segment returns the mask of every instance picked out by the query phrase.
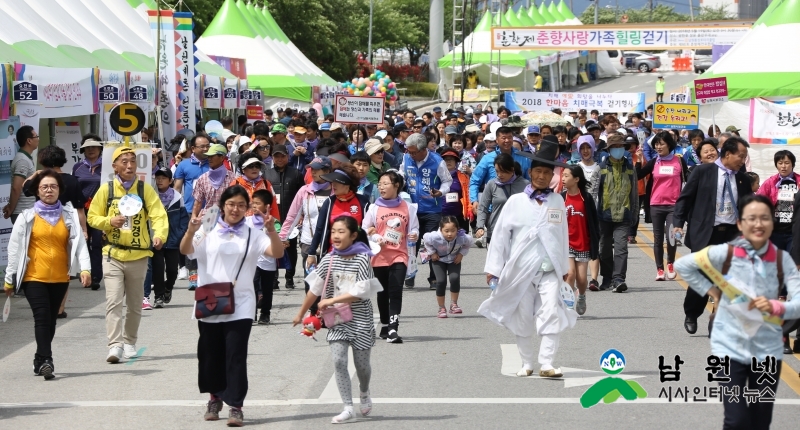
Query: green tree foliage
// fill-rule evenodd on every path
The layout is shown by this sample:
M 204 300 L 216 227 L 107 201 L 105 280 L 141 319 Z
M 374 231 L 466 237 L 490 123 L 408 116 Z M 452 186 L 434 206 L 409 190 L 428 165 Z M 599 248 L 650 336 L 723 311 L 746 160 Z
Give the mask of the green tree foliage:
M 731 20 L 737 19 L 736 15 L 728 12 L 724 5 L 721 5 L 717 7 L 711 7 L 701 6 L 700 9 L 699 14 L 696 14 L 695 19 L 703 21 Z
M 622 15 L 628 15 L 628 23 L 669 22 L 688 22 L 692 18 L 687 14 L 677 13 L 672 6 L 660 4 L 654 6 L 652 13 L 648 5 L 638 9 L 628 9 L 616 11 L 612 8 L 605 8 L 601 7 L 598 12 L 598 24 L 613 24 L 618 22 Z M 716 8 L 702 6 L 699 13 L 695 15 L 695 20 L 727 20 L 736 19 L 733 15 L 728 13 L 723 6 Z M 579 18 L 582 23 L 587 24 L 594 24 L 594 6 L 591 6 L 583 12 Z

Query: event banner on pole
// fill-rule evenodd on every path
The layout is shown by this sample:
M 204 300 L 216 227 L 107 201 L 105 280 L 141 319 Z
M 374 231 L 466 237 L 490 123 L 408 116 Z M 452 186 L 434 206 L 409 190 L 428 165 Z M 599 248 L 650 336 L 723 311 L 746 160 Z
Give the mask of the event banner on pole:
M 784 102 L 773 102 L 760 98 L 750 100 L 750 130 L 748 142 L 753 143 L 776 144 L 800 144 L 800 98 L 791 99 Z
M 336 95 L 335 107 L 334 122 L 347 123 L 372 124 L 382 124 L 384 120 L 384 97 L 378 97 L 352 96 L 346 95 Z
M 548 111 L 555 108 L 568 111 L 577 111 L 581 109 L 596 109 L 609 112 L 645 112 L 645 93 L 584 93 L 556 92 L 552 93 L 544 92 L 519 92 L 505 91 L 505 106 L 513 112 L 526 111 Z
M 176 71 L 176 48 L 175 44 L 177 35 L 174 26 L 174 12 L 165 10 L 157 11 L 148 9 L 148 14 L 153 44 L 156 48 L 158 75 L 158 93 L 156 97 L 156 103 L 161 109 L 161 119 L 164 135 L 170 137 L 175 136 L 177 132 L 178 111 L 176 90 L 177 86 Z
M 73 166 L 81 161 L 83 157 L 80 153 L 80 147 L 82 136 L 80 122 L 71 122 L 55 121 L 55 135 L 56 145 L 65 151 L 67 163 L 61 168 L 65 172 L 72 172 Z
M 15 134 L 20 126 L 19 118 L 14 115 L 5 120 L 0 120 L 0 207 L 4 207 L 8 204 L 10 196 L 12 175 L 11 174 L 11 161 L 15 157 L 17 150 L 17 146 L 15 140 Z M 8 262 L 7 248 L 13 225 L 10 219 L 5 219 L 0 216 L 0 268 L 4 272 Z
M 131 145 L 136 155 L 136 171 L 137 179 L 145 183 L 152 184 L 152 152 L 150 143 L 132 143 Z M 101 183 L 105 183 L 114 179 L 114 172 L 111 157 L 102 157 Z M 106 154 L 112 154 L 119 147 L 125 144 L 122 142 L 105 142 L 102 151 Z
M 695 99 L 699 104 L 704 105 L 718 103 L 723 103 L 728 101 L 727 77 L 719 77 L 718 78 L 700 79 L 696 79 L 694 82 L 695 94 Z
M 676 129 L 691 129 L 698 128 L 699 108 L 698 104 L 678 103 L 655 103 L 654 108 L 652 128 L 657 129 L 663 129 L 667 128 Z
M 177 129 L 190 129 L 194 131 L 196 127 L 195 115 L 194 88 L 194 44 L 192 31 L 193 25 L 193 14 L 189 12 L 175 12 L 175 55 L 176 77 L 177 108 L 176 112 L 177 118 Z
M 527 49 L 557 49 L 561 50 L 576 49 L 585 50 L 606 49 L 654 50 L 711 48 L 714 41 L 718 38 L 742 38 L 748 31 L 751 25 L 737 24 L 723 24 L 712 26 L 691 25 L 677 26 L 625 25 L 592 26 L 591 30 L 584 26 L 518 27 L 520 28 L 492 27 L 492 49 L 510 49 L 514 50 Z
M 38 86 L 38 100 L 27 104 L 41 105 L 40 118 L 53 118 L 88 115 L 96 113 L 97 87 L 95 68 L 54 68 L 30 65 L 15 63 L 16 81 L 23 81 L 36 82 Z

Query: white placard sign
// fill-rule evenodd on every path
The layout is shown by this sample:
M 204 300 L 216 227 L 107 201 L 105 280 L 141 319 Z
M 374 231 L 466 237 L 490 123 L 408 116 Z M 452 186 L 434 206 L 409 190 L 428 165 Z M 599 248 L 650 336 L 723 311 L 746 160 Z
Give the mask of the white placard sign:
M 335 122 L 346 123 L 375 124 L 382 124 L 384 120 L 384 103 L 385 99 L 381 97 L 372 97 L 341 95 L 337 95 L 335 105 Z
M 152 152 L 150 143 L 132 143 L 131 145 L 135 152 L 136 156 L 136 173 L 139 180 L 149 184 L 151 183 L 152 169 Z M 101 183 L 106 183 L 114 179 L 114 172 L 112 164 L 112 156 L 114 151 L 124 143 L 120 142 L 105 142 L 103 151 L 101 177 Z

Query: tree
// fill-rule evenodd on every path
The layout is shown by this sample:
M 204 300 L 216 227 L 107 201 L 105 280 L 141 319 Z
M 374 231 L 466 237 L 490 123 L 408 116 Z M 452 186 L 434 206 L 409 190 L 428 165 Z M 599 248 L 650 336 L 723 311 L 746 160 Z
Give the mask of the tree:
M 178 11 L 191 11 L 194 15 L 194 34 L 198 37 L 204 32 L 206 28 L 211 22 L 220 8 L 224 1 L 225 0 L 185 0 L 178 5 Z
M 705 21 L 730 20 L 737 19 L 736 15 L 728 11 L 725 5 L 720 5 L 716 7 L 701 6 L 699 13 L 695 17 L 696 20 Z
M 627 9 L 618 11 L 608 8 L 600 8 L 598 16 L 598 24 L 614 24 L 623 15 L 628 15 L 628 23 L 669 22 L 675 22 L 690 21 L 689 15 L 676 12 L 673 6 L 668 6 L 661 4 L 653 6 L 652 12 L 648 5 L 638 9 Z M 594 6 L 591 6 L 583 12 L 579 18 L 581 22 L 588 25 L 594 23 Z

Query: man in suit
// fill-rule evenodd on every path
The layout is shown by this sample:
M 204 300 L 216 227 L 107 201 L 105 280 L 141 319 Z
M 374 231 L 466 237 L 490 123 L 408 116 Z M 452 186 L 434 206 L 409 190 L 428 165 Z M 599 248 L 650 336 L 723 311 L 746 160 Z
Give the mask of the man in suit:
M 673 233 L 682 231 L 684 223 L 688 222 L 688 230 L 684 242 L 694 253 L 710 245 L 725 243 L 740 235 L 737 227 L 738 211 L 737 206 L 740 198 L 752 192 L 751 183 L 746 174 L 739 171 L 746 161 L 749 144 L 739 137 L 730 137 L 722 146 L 719 157 L 715 163 L 696 165 L 677 201 L 673 217 Z M 689 287 L 686 293 L 684 304 L 685 320 L 684 327 L 688 333 L 693 334 L 697 331 L 697 318 L 701 315 L 708 300 L 708 296 L 701 296 Z

